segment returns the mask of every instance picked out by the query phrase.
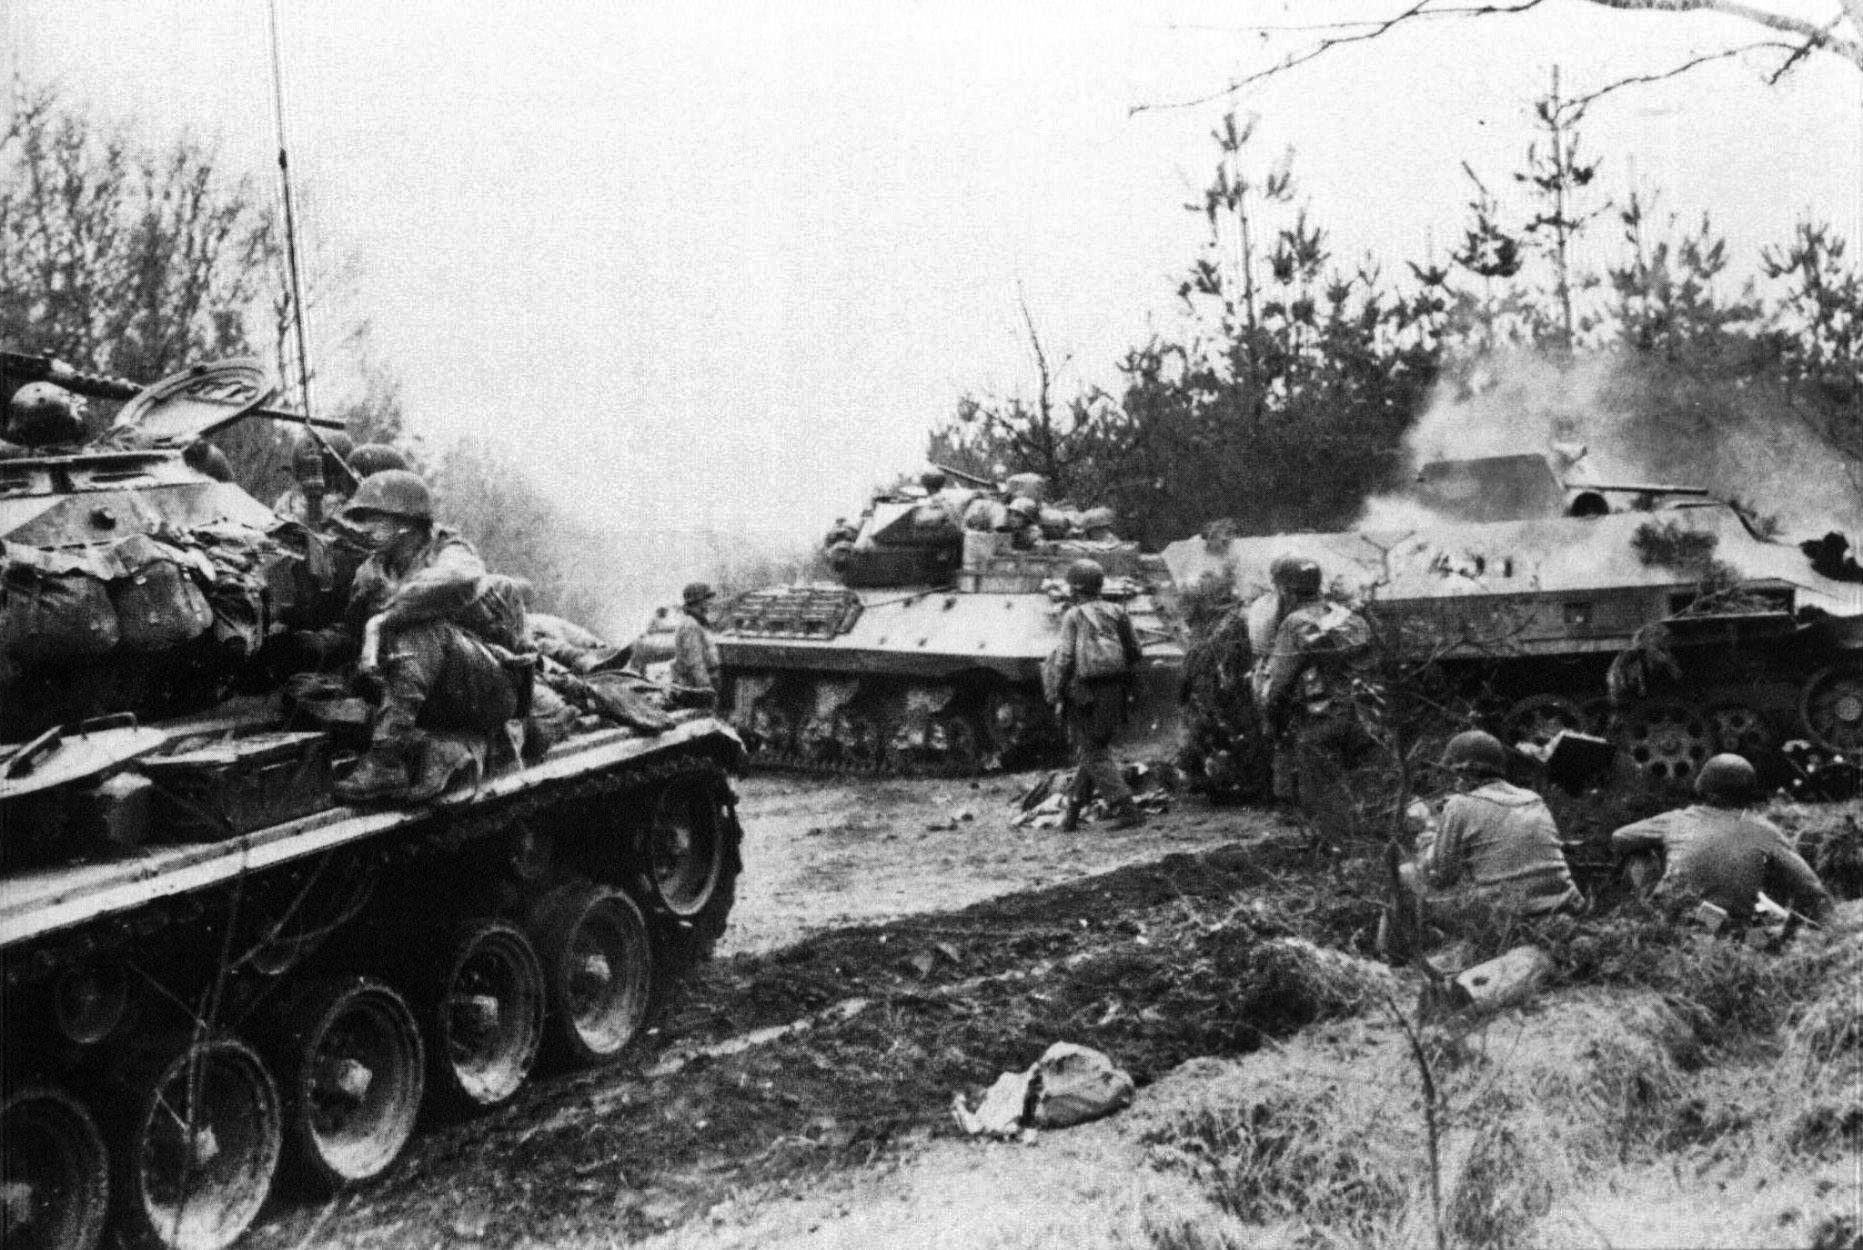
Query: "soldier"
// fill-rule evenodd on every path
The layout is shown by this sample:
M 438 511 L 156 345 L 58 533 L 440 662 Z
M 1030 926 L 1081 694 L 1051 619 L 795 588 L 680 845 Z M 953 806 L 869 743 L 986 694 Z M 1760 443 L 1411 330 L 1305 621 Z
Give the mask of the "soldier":
M 682 592 L 683 616 L 676 630 L 670 679 L 673 685 L 696 693 L 707 704 L 716 702 L 721 664 L 718 648 L 708 629 L 708 605 L 717 596 L 708 583 L 696 582 L 687 585 Z
M 1112 508 L 1104 506 L 1097 506 L 1086 510 L 1081 515 L 1079 521 L 1080 538 L 1085 541 L 1113 543 L 1118 541 L 1115 531 L 1117 516 Z
M 1458 892 L 1527 917 L 1580 906 L 1583 900 L 1573 883 L 1552 814 L 1538 794 L 1505 781 L 1508 753 L 1498 739 L 1482 730 L 1466 730 L 1448 740 L 1439 765 L 1454 776 L 1458 790 L 1443 805 L 1439 822 L 1418 839 L 1417 872 L 1428 893 Z
M 83 400 L 64 388 L 48 382 L 33 382 L 19 388 L 9 400 L 5 436 L 7 441 L 26 447 L 42 447 L 82 442 L 85 437 Z
M 234 480 L 230 461 L 223 451 L 204 439 L 196 439 L 183 449 L 183 459 L 185 463 L 218 482 L 230 483 Z
M 1823 920 L 1835 903 L 1815 871 L 1793 849 L 1778 826 L 1745 809 L 1757 793 L 1757 778 L 1751 763 L 1736 754 L 1719 754 L 1706 761 L 1697 773 L 1694 792 L 1703 802 L 1618 828 L 1612 835 L 1613 848 L 1625 856 L 1657 855 L 1663 860 L 1661 876 L 1653 888 L 1656 898 L 1686 904 L 1703 900 L 1723 910 L 1737 932 L 1748 924 L 1760 891 L 1814 921 Z
M 1269 648 L 1257 658 L 1251 683 L 1265 738 L 1274 744 L 1274 791 L 1276 799 L 1299 806 L 1310 816 L 1336 825 L 1345 823 L 1350 797 L 1344 790 L 1343 775 L 1366 745 L 1366 735 L 1357 718 L 1352 671 L 1370 645 L 1370 626 L 1361 615 L 1342 605 L 1321 600 L 1322 573 L 1317 563 L 1303 558 L 1280 561 L 1278 616 Z M 1257 622 L 1251 611 L 1251 633 Z
M 1130 620 L 1123 606 L 1101 598 L 1105 573 L 1098 561 L 1083 559 L 1074 561 L 1066 571 L 1071 603 L 1062 615 L 1059 639 L 1043 666 L 1044 692 L 1066 727 L 1075 758 L 1075 770 L 1069 786 L 1062 830 L 1076 831 L 1084 805 L 1095 794 L 1109 806 L 1115 828 L 1132 828 L 1142 820 L 1109 746 L 1123 723 L 1135 671 L 1142 654 Z
M 998 532 L 1008 535 L 1009 546 L 1015 550 L 1033 550 L 1040 538 L 1039 522 L 1040 504 L 1028 496 L 1018 496 L 1005 507 L 998 525 Z
M 480 608 L 481 590 L 490 579 L 475 549 L 449 529 L 434 526 L 431 493 L 419 476 L 404 470 L 390 470 L 368 477 L 344 511 L 343 521 L 361 535 L 372 552 L 355 575 L 346 616 L 347 628 L 360 638 L 359 672 L 378 677 L 384 690 L 368 754 L 335 789 L 344 802 L 431 798 L 446 787 L 461 760 L 436 751 L 429 730 L 490 735 L 524 710 L 509 644 L 522 644 L 521 615 L 492 639 L 494 622 Z
M 371 442 L 359 446 L 347 455 L 347 464 L 359 482 L 374 474 L 391 469 L 407 470 L 411 467 L 402 452 L 388 444 Z

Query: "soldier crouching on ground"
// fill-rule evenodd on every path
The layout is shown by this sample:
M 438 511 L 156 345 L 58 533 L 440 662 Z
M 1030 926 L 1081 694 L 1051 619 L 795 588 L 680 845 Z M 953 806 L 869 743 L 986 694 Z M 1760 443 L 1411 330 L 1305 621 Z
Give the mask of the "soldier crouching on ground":
M 450 530 L 433 525 L 431 493 L 419 476 L 404 470 L 388 470 L 366 478 L 343 513 L 343 522 L 361 534 L 371 553 L 356 573 L 345 617 L 347 631 L 360 639 L 359 672 L 379 679 L 383 691 L 368 753 L 335 790 L 344 802 L 429 799 L 441 792 L 470 757 L 458 758 L 430 735 L 436 732 L 481 735 L 487 740 L 526 708 L 528 688 L 516 670 L 529 664 L 512 653 L 524 647 L 521 603 L 485 595 L 489 584 L 508 584 L 510 579 L 490 578 L 474 548 Z
M 1508 754 L 1498 738 L 1481 730 L 1468 730 L 1453 736 L 1445 747 L 1439 766 L 1455 778 L 1455 792 L 1444 801 L 1433 823 L 1419 835 L 1415 863 L 1400 867 L 1395 913 L 1382 938 L 1387 955 L 1406 956 L 1419 938 L 1417 920 L 1453 923 L 1457 913 L 1471 907 L 1518 920 L 1584 910 L 1585 900 L 1573 881 L 1553 815 L 1539 794 L 1505 781 Z
M 1757 777 L 1751 763 L 1736 754 L 1719 754 L 1706 761 L 1697 774 L 1694 791 L 1703 802 L 1618 828 L 1611 836 L 1615 851 L 1630 858 L 1633 879 L 1642 884 L 1661 871 L 1653 887 L 1654 898 L 1682 909 L 1705 902 L 1721 910 L 1736 934 L 1748 925 L 1762 889 L 1773 900 L 1815 922 L 1824 920 L 1835 904 L 1816 872 L 1796 853 L 1777 826 L 1745 809 L 1758 793 Z
M 1123 724 L 1134 675 L 1142 653 L 1128 614 L 1122 606 L 1100 598 L 1106 575 L 1096 560 L 1084 559 L 1073 562 L 1066 573 L 1071 603 L 1062 616 L 1059 640 L 1043 666 L 1044 691 L 1064 722 L 1075 756 L 1075 772 L 1069 784 L 1062 830 L 1075 831 L 1086 803 L 1096 794 L 1108 806 L 1115 828 L 1135 828 L 1142 819 L 1109 746 Z

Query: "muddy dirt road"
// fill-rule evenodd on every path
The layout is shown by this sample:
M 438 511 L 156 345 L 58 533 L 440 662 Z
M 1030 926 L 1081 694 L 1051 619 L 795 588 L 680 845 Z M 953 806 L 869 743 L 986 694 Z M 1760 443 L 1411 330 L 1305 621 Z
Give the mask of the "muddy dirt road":
M 681 1229 L 729 1197 L 806 1187 L 846 1167 L 869 1168 L 952 1132 L 951 1094 L 974 1089 L 1063 1036 L 1109 1047 L 1143 1081 L 1195 1054 L 1247 1049 L 1259 1039 L 1232 1034 L 1230 950 L 1212 949 L 1202 970 L 1186 972 L 1149 933 L 1188 933 L 1233 910 L 1264 870 L 1236 847 L 1261 843 L 1275 828 L 1260 812 L 1215 809 L 1183 797 L 1135 831 L 1090 824 L 1077 833 L 1012 827 L 1013 803 L 1033 777 L 886 781 L 851 784 L 789 777 L 755 777 L 741 785 L 745 869 L 734 914 L 715 961 L 700 971 L 630 1063 L 538 1080 L 516 1105 L 477 1121 L 429 1127 L 389 1177 L 321 1206 L 279 1204 L 248 1243 L 261 1246 L 603 1245 Z

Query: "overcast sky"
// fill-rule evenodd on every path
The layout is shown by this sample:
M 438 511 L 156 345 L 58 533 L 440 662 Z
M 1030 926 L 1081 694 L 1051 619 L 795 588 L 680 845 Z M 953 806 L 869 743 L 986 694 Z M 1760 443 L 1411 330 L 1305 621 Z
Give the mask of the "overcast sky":
M 1390 5 L 1299 3 L 970 4 L 866 0 L 753 4 L 281 2 L 291 145 L 310 233 L 361 264 L 352 314 L 372 317 L 384 361 L 401 376 L 416 425 L 433 441 L 470 431 L 505 438 L 563 495 L 624 524 L 743 526 L 807 536 L 922 454 L 923 432 L 966 391 L 1005 393 L 1032 383 L 1016 302 L 1022 292 L 1052 352 L 1072 356 L 1070 381 L 1111 383 L 1121 349 L 1172 323 L 1175 282 L 1200 241 L 1200 222 L 1184 211 L 1214 159 L 1208 133 L 1226 107 L 1259 114 L 1263 153 L 1294 147 L 1296 179 L 1343 260 L 1370 250 L 1395 264 L 1453 246 L 1468 192 L 1462 160 L 1501 186 L 1531 139 L 1526 109 L 1556 66 L 1576 93 L 1761 35 L 1752 25 L 1711 15 L 1629 15 L 1553 0 L 1524 17 L 1426 21 L 1314 62 L 1231 101 L 1129 115 L 1130 106 L 1196 96 L 1313 38 L 1285 27 Z M 1619 199 L 1633 178 L 1689 218 L 1710 209 L 1743 268 L 1806 213 L 1830 220 L 1863 246 L 1859 180 L 1863 72 L 1814 56 L 1778 88 L 1760 83 L 1774 60 L 1751 57 L 1610 98 L 1587 120 L 1586 141 Z M 184 126 L 219 141 L 228 163 L 271 177 L 272 132 L 263 4 L 167 0 L 0 0 L 7 70 L 26 82 L 61 81 L 74 94 L 159 136 Z

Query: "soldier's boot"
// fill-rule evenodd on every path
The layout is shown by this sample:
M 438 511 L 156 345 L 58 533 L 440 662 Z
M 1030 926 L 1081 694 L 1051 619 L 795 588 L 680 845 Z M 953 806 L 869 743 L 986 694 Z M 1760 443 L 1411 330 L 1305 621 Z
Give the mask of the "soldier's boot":
M 1085 801 L 1078 797 L 1071 796 L 1067 799 L 1064 809 L 1063 818 L 1059 827 L 1062 832 L 1070 833 L 1077 832 L 1080 826 L 1082 812 Z
M 480 761 L 468 745 L 449 735 L 426 736 L 417 750 L 411 752 L 410 782 L 405 793 L 406 800 L 412 803 L 431 802 L 452 787 L 456 781 L 464 781 L 475 786 L 482 775 Z
M 405 749 L 398 743 L 378 743 L 374 744 L 353 769 L 333 786 L 335 797 L 343 803 L 353 804 L 399 800 L 407 796 L 412 781 Z
M 400 800 L 406 796 L 412 781 L 410 756 L 416 739 L 412 714 L 394 699 L 391 693 L 377 715 L 369 750 L 352 770 L 332 788 L 339 801 L 351 804 Z

